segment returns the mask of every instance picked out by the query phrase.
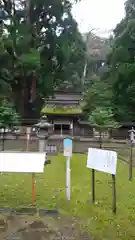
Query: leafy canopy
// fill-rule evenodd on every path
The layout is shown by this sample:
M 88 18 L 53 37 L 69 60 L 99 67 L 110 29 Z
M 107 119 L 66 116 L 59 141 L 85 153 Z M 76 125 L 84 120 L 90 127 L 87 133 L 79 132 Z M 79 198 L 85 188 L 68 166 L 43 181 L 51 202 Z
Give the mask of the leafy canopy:
M 125 4 L 125 10 L 126 14 L 124 19 L 118 24 L 114 31 L 114 36 L 111 54 L 108 57 L 108 63 L 110 71 L 109 70 L 108 81 L 112 86 L 113 98 L 112 105 L 113 103 L 116 118 L 120 121 L 135 121 L 135 110 L 134 112 L 135 106 L 135 64 L 135 0 L 127 0 Z
M 0 128 L 6 128 L 6 127 L 11 129 L 16 126 L 19 125 L 20 121 L 20 117 L 16 112 L 14 106 L 5 100 L 3 101 L 2 102 L 2 103 L 0 107 Z
M 98 77 L 97 77 L 91 85 L 87 91 L 84 95 L 84 101 L 83 110 L 86 115 L 89 116 L 89 115 L 95 108 L 100 107 L 109 107 L 111 106 L 112 94 L 111 88 L 107 82 L 103 81 Z
M 101 132 L 102 131 L 114 128 L 118 128 L 119 126 L 119 124 L 115 121 L 114 116 L 114 115 L 111 108 L 102 107 L 98 107 L 96 108 L 92 111 L 92 112 L 89 117 L 89 123 L 94 127 Z
M 65 1 L 57 0 L 58 1 L 50 0 L 45 1 L 41 0 L 13 0 L 15 1 L 7 0 L 0 1 L 0 48 L 1 52 L 0 61 L 0 78 L 2 87 L 5 87 L 5 91 L 4 95 L 9 96 L 10 91 L 10 97 L 23 117 L 28 117 L 34 111 L 39 111 L 44 97 L 52 93 L 54 89 L 59 86 L 72 86 L 76 89 L 80 87 L 81 81 L 81 75 L 83 66 L 85 46 L 78 31 L 76 22 L 73 18 L 71 12 L 72 4 L 77 1 L 63 0 Z

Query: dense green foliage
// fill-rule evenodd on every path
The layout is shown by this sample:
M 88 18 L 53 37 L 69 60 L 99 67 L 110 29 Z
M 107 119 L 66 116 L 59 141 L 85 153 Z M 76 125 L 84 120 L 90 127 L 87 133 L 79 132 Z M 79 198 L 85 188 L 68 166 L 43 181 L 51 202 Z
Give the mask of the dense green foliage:
M 107 108 L 111 108 L 115 116 L 118 121 L 135 121 L 135 115 L 134 111 L 135 101 L 135 82 L 134 78 L 135 72 L 135 60 L 134 56 L 135 50 L 135 4 L 133 0 L 127 0 L 125 7 L 126 15 L 114 30 L 114 37 L 109 40 L 102 39 L 90 33 L 87 45 L 79 32 L 78 33 L 77 24 L 71 14 L 72 5 L 74 1 L 67 0 L 63 1 L 59 0 L 55 1 L 31 0 L 27 1 L 19 0 L 10 1 L 2 0 L 0 2 L 0 97 L 0 104 L 4 98 L 14 103 L 18 112 L 24 117 L 33 117 L 38 116 L 43 100 L 47 94 L 52 94 L 54 89 L 60 89 L 71 88 L 75 90 L 82 90 L 83 82 L 87 90 L 84 97 L 85 103 L 83 109 L 87 116 L 98 107 Z M 109 54 L 106 61 L 106 54 Z M 102 65 L 105 60 L 106 64 Z
M 66 84 L 70 86 L 79 87 L 79 81 L 77 84 L 77 80 L 82 78 L 81 77 L 84 59 L 84 53 L 85 47 L 82 41 L 81 36 L 78 31 L 76 23 L 71 14 L 71 8 L 74 1 L 67 0 L 63 1 L 59 0 L 58 1 L 28 0 L 30 1 L 17 0 L 11 1 L 1 0 L 0 5 L 1 9 L 0 14 L 0 82 L 1 89 L 0 90 L 0 97 L 6 97 L 13 100 L 22 117 L 33 117 L 39 113 L 42 100 L 46 95 L 51 93 L 58 86 Z
M 110 69 L 108 80 L 112 84 L 113 98 L 113 105 L 116 117 L 122 121 L 135 121 L 135 112 L 134 110 L 135 102 L 135 57 L 134 52 L 135 54 L 135 2 L 132 0 L 128 0 L 125 5 L 126 17 L 119 23 L 114 31 L 114 39 L 111 53 L 108 57 L 108 62 Z
M 119 127 L 118 123 L 115 121 L 113 111 L 112 113 L 112 109 L 104 107 L 105 108 L 101 107 L 98 107 L 94 109 L 91 113 L 89 117 L 89 121 L 90 125 L 94 127 L 99 131 L 101 132 L 107 130 L 114 128 L 115 128 Z
M 110 107 L 112 99 L 112 92 L 111 88 L 106 82 L 102 81 L 101 80 L 99 77 L 96 77 L 92 83 L 91 81 L 91 84 L 87 91 L 84 95 L 84 103 L 83 110 L 86 115 L 89 116 L 89 115 L 95 108 L 100 107 Z
M 99 76 L 99 80 L 98 82 L 94 80 L 94 85 L 92 82 L 91 84 L 86 96 L 85 97 L 85 101 L 86 103 L 84 109 L 89 115 L 93 110 L 93 108 L 100 107 L 111 107 L 112 110 L 116 119 L 121 122 L 126 122 L 135 121 L 135 110 L 134 112 L 135 106 L 135 1 L 131 0 L 127 0 L 125 4 L 125 16 L 117 26 L 114 30 L 114 35 L 111 41 L 111 50 L 108 56 L 106 61 L 108 69 L 105 73 Z
M 5 100 L 3 100 L 0 107 L 0 128 L 8 128 L 12 130 L 18 125 L 20 124 L 20 116 L 17 114 L 13 105 Z

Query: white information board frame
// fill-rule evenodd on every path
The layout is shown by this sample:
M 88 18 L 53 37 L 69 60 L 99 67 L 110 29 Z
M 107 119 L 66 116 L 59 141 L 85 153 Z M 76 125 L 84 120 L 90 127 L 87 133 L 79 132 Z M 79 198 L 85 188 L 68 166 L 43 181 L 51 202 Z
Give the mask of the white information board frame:
M 43 173 L 44 171 L 44 165 L 46 157 L 46 153 L 30 152 L 7 152 L 3 151 L 5 152 L 0 152 L 0 172 L 7 172 L 26 173 Z
M 87 168 L 93 169 L 99 171 L 111 174 L 116 175 L 117 163 L 117 153 L 114 151 L 100 149 L 94 148 L 89 148 L 88 151 L 87 164 Z

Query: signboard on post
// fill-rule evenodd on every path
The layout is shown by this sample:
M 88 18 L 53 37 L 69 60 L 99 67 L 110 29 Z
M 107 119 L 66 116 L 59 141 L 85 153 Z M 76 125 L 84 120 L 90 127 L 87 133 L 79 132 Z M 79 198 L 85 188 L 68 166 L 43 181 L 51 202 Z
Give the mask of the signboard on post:
M 98 171 L 105 172 L 107 173 L 116 175 L 117 158 L 117 153 L 114 151 L 103 150 L 101 149 L 89 148 L 88 150 L 87 167 L 88 168 L 94 169 Z
M 30 152 L 0 152 L 0 172 L 8 172 L 27 173 L 40 173 L 44 172 L 44 165 L 46 153 Z
M 26 151 L 28 152 L 0 152 L 0 172 L 7 172 L 26 173 L 34 173 L 33 176 L 34 176 L 32 179 L 32 198 L 34 204 L 35 198 L 35 173 L 43 173 L 44 171 L 44 165 L 46 154 L 47 153 L 30 152 Z
M 65 138 L 63 144 L 64 142 L 63 146 L 64 144 L 64 156 L 67 157 L 71 157 L 72 155 L 72 139 L 68 138 Z
M 112 209 L 113 213 L 116 213 L 116 183 L 115 179 L 117 163 L 117 154 L 115 151 L 103 150 L 104 149 L 89 148 L 88 150 L 87 167 L 92 169 L 92 200 L 93 204 L 95 201 L 95 170 L 111 174 L 112 176 Z

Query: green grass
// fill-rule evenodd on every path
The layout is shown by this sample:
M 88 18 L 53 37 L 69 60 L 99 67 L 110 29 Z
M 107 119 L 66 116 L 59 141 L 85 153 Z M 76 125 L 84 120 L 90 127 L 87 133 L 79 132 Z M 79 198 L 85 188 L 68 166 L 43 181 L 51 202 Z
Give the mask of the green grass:
M 40 111 L 44 114 L 77 114 L 82 113 L 82 109 L 80 107 L 76 108 L 67 107 L 65 108 L 61 107 L 63 108 L 59 108 L 55 107 L 57 108 L 51 108 L 45 107 Z
M 79 217 L 82 228 L 88 231 L 92 237 L 97 240 L 135 240 L 135 179 L 131 182 L 128 181 L 128 168 L 127 164 L 120 161 L 118 162 L 117 171 L 117 215 L 113 216 L 111 209 L 112 192 L 111 183 L 111 175 L 102 173 L 96 172 L 96 204 L 94 205 L 90 202 L 91 182 L 91 170 L 86 168 L 86 155 L 74 155 L 71 160 L 71 171 L 72 177 L 71 182 L 72 184 L 71 201 L 67 202 L 65 198 L 65 158 L 62 156 L 52 157 L 52 163 L 45 168 L 44 174 L 36 174 L 36 194 L 37 206 L 52 209 L 59 208 L 62 214 L 66 215 Z M 9 174 L 0 174 L 0 206 L 8 206 L 12 207 L 27 206 L 31 206 L 31 174 Z M 133 173 L 135 177 L 135 169 Z

